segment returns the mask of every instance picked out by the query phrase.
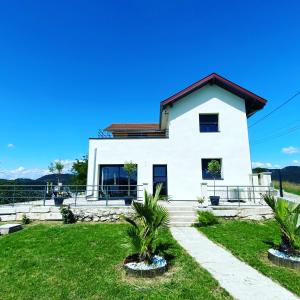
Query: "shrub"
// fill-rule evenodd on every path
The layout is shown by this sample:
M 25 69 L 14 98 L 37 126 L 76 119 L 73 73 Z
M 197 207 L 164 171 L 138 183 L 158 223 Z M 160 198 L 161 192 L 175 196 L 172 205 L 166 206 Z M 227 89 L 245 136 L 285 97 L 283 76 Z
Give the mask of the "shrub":
M 133 209 L 135 213 L 133 218 L 124 217 L 125 219 L 132 226 L 128 229 L 127 233 L 129 237 L 129 241 L 134 250 L 138 253 L 139 260 L 142 261 L 150 262 L 154 254 L 155 254 L 166 245 L 162 245 L 159 240 L 159 229 L 167 227 L 169 222 L 169 216 L 168 212 L 166 208 L 158 204 L 158 200 L 160 200 L 160 194 L 162 187 L 160 183 L 156 189 L 155 195 L 149 195 L 145 189 L 144 196 L 145 198 L 144 203 L 137 202 L 133 202 Z
M 219 223 L 217 218 L 212 212 L 208 211 L 199 211 L 198 214 L 198 225 L 201 226 L 205 226 L 214 225 Z
M 31 222 L 31 220 L 25 215 L 27 214 L 23 214 L 22 219 L 22 224 L 24 225 L 32 223 Z
M 295 253 L 296 244 L 296 240 L 300 235 L 300 226 L 298 222 L 300 214 L 300 204 L 287 201 L 287 200 L 279 198 L 276 200 L 274 196 L 266 195 L 263 196 L 264 201 L 268 204 L 274 213 L 275 219 L 280 227 L 281 239 L 281 243 L 279 249 L 280 251 L 293 254 Z
M 68 206 L 61 206 L 60 211 L 62 215 L 64 225 L 65 224 L 71 224 L 76 223 L 77 219 L 76 217 L 70 208 L 69 204 Z

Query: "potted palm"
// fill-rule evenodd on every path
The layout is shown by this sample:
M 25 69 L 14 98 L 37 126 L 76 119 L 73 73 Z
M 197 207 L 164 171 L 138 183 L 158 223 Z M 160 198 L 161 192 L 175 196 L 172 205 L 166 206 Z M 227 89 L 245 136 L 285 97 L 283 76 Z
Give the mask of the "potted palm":
M 60 175 L 61 175 L 64 168 L 64 166 L 62 162 L 60 161 L 55 161 L 54 163 L 52 162 L 48 168 L 50 173 L 58 175 L 57 176 L 57 186 L 55 190 L 53 192 L 53 197 L 55 205 L 56 206 L 61 206 L 63 203 L 65 197 L 65 193 L 62 191 L 61 190 Z
M 221 170 L 221 166 L 218 160 L 212 160 L 208 163 L 208 167 L 207 171 L 212 175 L 214 182 L 214 195 L 212 196 L 210 196 L 211 205 L 219 205 L 220 196 L 216 196 L 215 191 L 215 182 L 216 178 L 220 176 Z
M 137 167 L 137 165 L 131 161 L 127 162 L 124 163 L 123 169 L 126 171 L 128 180 L 128 195 L 124 197 L 125 205 L 131 205 L 134 197 L 131 194 L 131 179 L 132 175 L 136 173 Z
M 281 241 L 278 249 L 269 249 L 268 256 L 270 260 L 277 264 L 286 266 L 294 268 L 300 270 L 300 252 L 297 248 L 296 243 L 296 239 L 300 237 L 300 226 L 299 222 L 300 210 L 300 203 L 296 203 L 288 201 L 284 199 L 279 198 L 276 200 L 274 196 L 272 196 L 267 194 L 262 197 L 272 210 L 275 218 L 280 228 Z
M 137 202 L 133 202 L 134 217 L 130 218 L 128 217 L 124 217 L 127 222 L 131 225 L 127 232 L 130 244 L 134 250 L 134 254 L 127 257 L 124 262 L 124 267 L 127 273 L 140 276 L 151 277 L 164 272 L 167 266 L 167 262 L 163 256 L 159 256 L 160 249 L 166 249 L 167 245 L 160 242 L 160 230 L 168 227 L 169 221 L 169 215 L 166 208 L 158 204 L 158 200 L 161 200 L 160 193 L 163 185 L 158 185 L 154 196 L 145 191 L 144 194 L 144 203 Z

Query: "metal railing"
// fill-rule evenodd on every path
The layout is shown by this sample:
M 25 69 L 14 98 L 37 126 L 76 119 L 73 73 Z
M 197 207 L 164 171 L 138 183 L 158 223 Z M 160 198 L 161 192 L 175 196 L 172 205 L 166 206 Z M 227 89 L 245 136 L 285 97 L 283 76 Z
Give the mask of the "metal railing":
M 208 185 L 207 190 L 208 196 L 220 196 L 220 204 L 231 203 L 240 205 L 244 203 L 248 203 L 253 205 L 265 205 L 264 201 L 262 198 L 262 194 L 268 194 L 275 195 L 276 193 L 275 189 L 271 186 L 252 186 L 254 185 L 246 186 L 233 186 L 235 185 L 227 186 L 219 186 Z
M 140 139 L 167 138 L 169 137 L 168 130 L 142 130 L 126 131 L 112 132 L 104 130 L 99 130 L 98 133 L 98 139 Z
M 29 204 L 47 206 L 54 206 L 54 197 L 60 197 L 64 199 L 64 204 L 75 205 L 73 206 L 96 205 L 124 205 L 125 201 L 131 200 L 135 200 L 139 201 L 143 199 L 143 196 L 145 185 L 130 185 L 130 189 L 128 185 L 70 185 L 54 186 L 52 187 L 48 185 L 0 185 L 0 206 L 5 205 L 16 205 Z

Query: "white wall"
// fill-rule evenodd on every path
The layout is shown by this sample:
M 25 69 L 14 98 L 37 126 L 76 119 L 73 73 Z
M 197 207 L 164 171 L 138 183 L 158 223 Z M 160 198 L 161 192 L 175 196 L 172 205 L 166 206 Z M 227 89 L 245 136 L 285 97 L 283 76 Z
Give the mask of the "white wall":
M 248 139 L 247 120 L 244 100 L 215 85 L 208 85 L 176 102 L 169 110 L 169 139 L 91 139 L 89 146 L 89 161 L 88 184 L 93 184 L 93 176 L 95 176 L 94 184 L 99 183 L 99 164 L 121 164 L 130 160 L 138 164 L 138 184 L 149 183 L 149 192 L 152 192 L 152 164 L 168 164 L 168 193 L 174 200 L 192 200 L 201 195 L 201 181 L 212 185 L 212 181 L 202 181 L 201 158 L 222 158 L 222 174 L 224 179 L 216 182 L 220 185 L 250 185 L 249 175 L 251 171 L 251 163 Z M 214 133 L 199 133 L 199 113 L 219 113 L 219 122 L 220 132 Z M 94 159 L 95 149 L 97 149 L 96 170 L 94 170 Z

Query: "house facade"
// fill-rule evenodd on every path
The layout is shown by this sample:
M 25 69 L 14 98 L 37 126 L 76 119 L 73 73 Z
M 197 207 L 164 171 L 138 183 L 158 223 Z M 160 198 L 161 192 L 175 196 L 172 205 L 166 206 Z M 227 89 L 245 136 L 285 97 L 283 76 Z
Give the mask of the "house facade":
M 165 100 L 160 103 L 160 110 L 159 123 L 139 124 L 124 124 L 116 123 L 111 125 L 97 138 L 90 138 L 89 146 L 88 186 L 98 186 L 90 190 L 90 197 L 101 197 L 103 186 L 110 192 L 110 196 L 121 197 L 127 193 L 126 187 L 128 177 L 123 167 L 124 163 L 130 161 L 136 164 L 136 172 L 129 177 L 134 192 L 134 185 L 142 186 L 152 193 L 159 182 L 163 183 L 163 193 L 168 195 L 174 200 L 194 200 L 201 195 L 201 183 L 212 184 L 212 177 L 207 171 L 207 167 L 210 160 L 218 160 L 221 166 L 221 173 L 216 181 L 216 185 L 231 186 L 246 186 L 251 185 L 251 176 L 252 172 L 248 134 L 247 119 L 265 106 L 266 100 L 218 75 L 213 73 Z

